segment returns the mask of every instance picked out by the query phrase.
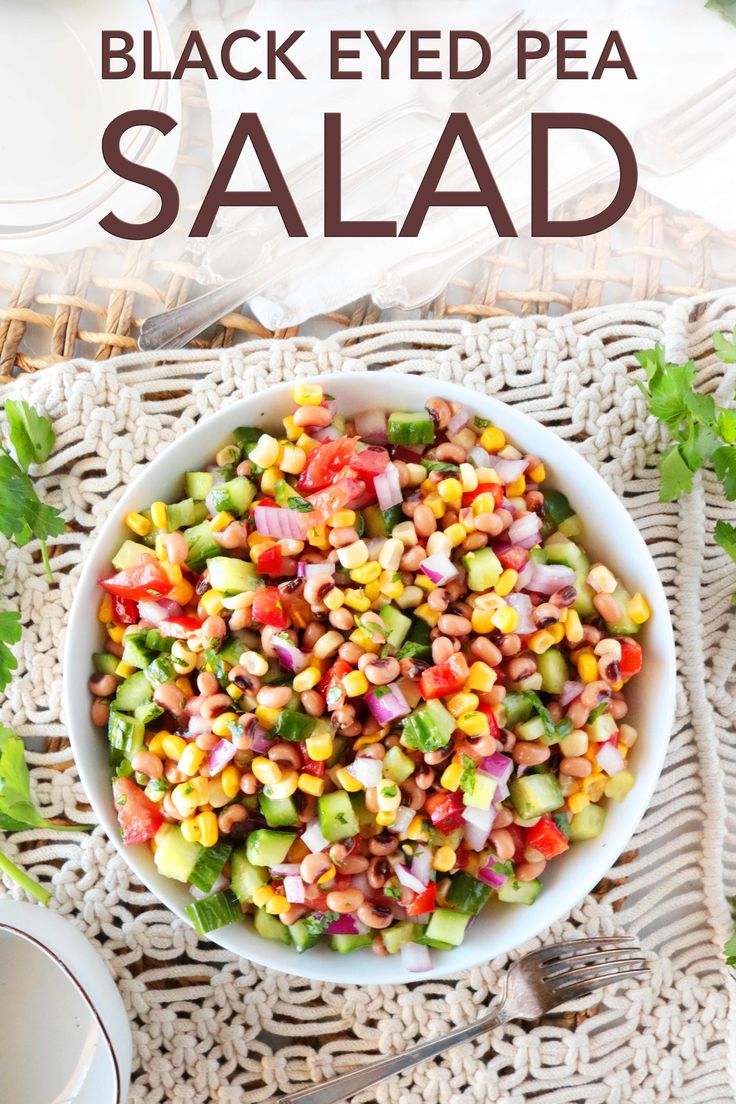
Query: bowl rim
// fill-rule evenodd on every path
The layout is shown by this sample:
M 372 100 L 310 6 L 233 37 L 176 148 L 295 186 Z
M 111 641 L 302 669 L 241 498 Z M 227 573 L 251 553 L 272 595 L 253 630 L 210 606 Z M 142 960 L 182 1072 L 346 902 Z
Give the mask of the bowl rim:
M 416 384 L 419 391 L 427 387 L 465 403 L 481 416 L 491 416 L 513 441 L 521 426 L 521 437 L 534 433 L 540 438 L 537 452 L 544 463 L 557 450 L 584 468 L 598 498 L 618 516 L 617 521 L 638 546 L 643 558 L 642 573 L 648 573 L 647 598 L 664 633 L 660 695 L 663 703 L 656 747 L 654 732 L 648 734 L 655 752 L 646 776 L 637 772 L 637 784 L 626 799 L 638 798 L 624 829 L 583 879 L 564 895 L 563 903 L 540 917 L 533 931 L 518 939 L 505 939 L 491 953 L 468 954 L 468 944 L 440 954 L 431 970 L 420 974 L 407 971 L 397 955 L 389 958 L 395 965 L 389 984 L 403 984 L 450 976 L 508 954 L 568 916 L 613 867 L 634 834 L 648 808 L 664 764 L 674 719 L 676 683 L 675 641 L 669 608 L 657 568 L 641 533 L 623 503 L 593 467 L 557 433 L 526 412 L 488 393 L 422 373 L 380 371 L 380 376 L 390 387 Z M 147 463 L 125 489 L 91 542 L 77 584 L 67 624 L 63 658 L 62 706 L 73 755 L 86 796 L 106 834 L 136 876 L 156 898 L 191 927 L 190 922 L 168 888 L 168 879 L 159 877 L 164 889 L 153 889 L 145 868 L 151 865 L 150 849 L 143 845 L 132 848 L 123 846 L 112 804 L 97 792 L 92 766 L 84 754 L 85 736 L 76 730 L 73 676 L 79 655 L 76 637 L 96 606 L 87 600 L 97 590 L 96 553 L 119 537 L 125 515 L 151 493 L 147 486 L 165 481 L 173 459 L 193 437 L 211 437 L 213 447 L 232 430 L 219 427 L 238 424 L 233 415 L 242 408 L 273 404 L 298 383 L 313 382 L 341 390 L 365 373 L 317 372 L 267 386 L 261 391 L 241 395 L 196 422 Z M 368 949 L 346 956 L 328 952 L 335 960 L 334 970 L 318 969 L 319 958 L 265 939 L 243 925 L 234 924 L 211 933 L 207 938 L 227 951 L 262 966 L 325 983 L 371 985 L 385 982 L 376 978 L 377 960 Z M 81 685 L 82 701 L 87 702 L 87 669 L 75 680 Z M 186 470 L 177 459 L 175 465 L 181 473 Z M 244 935 L 248 943 L 247 951 L 241 944 Z

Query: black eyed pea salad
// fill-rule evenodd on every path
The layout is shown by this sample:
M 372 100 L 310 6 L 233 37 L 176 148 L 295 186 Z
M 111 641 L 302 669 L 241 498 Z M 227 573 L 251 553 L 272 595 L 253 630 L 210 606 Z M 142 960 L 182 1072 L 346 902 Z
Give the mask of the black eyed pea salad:
M 105 650 L 93 656 L 92 718 L 108 735 L 115 805 L 125 845 L 149 845 L 160 874 L 191 885 L 190 918 L 201 935 L 250 916 L 258 934 L 305 952 L 324 940 L 338 954 L 369 946 L 378 955 L 399 953 L 413 972 L 431 968 L 430 951 L 457 947 L 487 901 L 531 906 L 542 890 L 546 864 L 604 829 L 607 799 L 622 801 L 635 781 L 629 758 L 638 733 L 627 722 L 626 684 L 643 668 L 637 634 L 650 615 L 645 596 L 631 593 L 604 563 L 591 563 L 581 542 L 582 523 L 561 492 L 546 488 L 544 462 L 513 447 L 501 428 L 438 396 L 417 411 L 343 413 L 316 381 L 294 387 L 294 408 L 279 427 L 242 426 L 222 447 L 206 470 L 183 473 L 181 500 L 155 503 L 125 518 L 129 533 L 101 584 L 99 619 L 107 630 Z

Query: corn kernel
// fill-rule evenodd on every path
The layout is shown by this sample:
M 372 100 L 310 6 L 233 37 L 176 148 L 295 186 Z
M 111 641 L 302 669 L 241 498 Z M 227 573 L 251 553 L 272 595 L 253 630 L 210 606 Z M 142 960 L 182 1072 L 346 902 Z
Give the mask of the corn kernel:
M 401 541 L 402 545 L 406 548 L 413 547 L 418 543 L 418 539 L 413 521 L 409 520 L 395 525 L 392 531 L 392 537 Z
M 181 676 L 175 680 L 175 684 L 185 697 L 189 698 L 193 696 L 193 693 L 190 681 L 187 677 Z
M 444 515 L 446 511 L 446 504 L 438 494 L 430 494 L 425 499 L 424 504 L 428 506 L 437 520 L 441 519 Z
M 296 441 L 297 446 L 303 450 L 307 454 L 319 447 L 320 442 L 311 437 L 303 431 Z
M 609 569 L 604 565 L 599 563 L 593 566 L 587 576 L 586 581 L 591 588 L 597 593 L 612 594 L 617 590 L 617 582 L 615 577 Z
M 150 509 L 152 522 L 157 529 L 168 530 L 168 512 L 166 504 L 161 501 L 157 501 L 152 504 Z
M 574 814 L 579 813 L 589 805 L 590 801 L 588 797 L 581 793 L 576 793 L 569 796 L 567 801 L 570 811 Z
M 467 531 L 463 525 L 456 522 L 449 526 L 444 532 L 444 536 L 448 539 L 451 548 L 456 547 L 464 541 L 467 535 Z
M 371 583 L 376 581 L 380 578 L 381 572 L 381 565 L 376 561 L 370 561 L 350 571 L 351 580 L 362 585 Z
M 401 610 L 415 607 L 422 602 L 423 594 L 419 587 L 412 585 L 403 588 L 405 589 L 397 600 L 397 604 Z
M 331 733 L 325 732 L 312 735 L 306 739 L 305 744 L 307 753 L 311 759 L 317 762 L 322 762 L 327 760 L 333 755 L 333 741 Z
M 268 663 L 265 657 L 254 651 L 247 651 L 242 653 L 239 658 L 239 665 L 243 666 L 249 674 L 258 677 L 262 677 L 268 672 Z
M 124 662 L 121 660 L 117 665 L 115 671 L 116 675 L 122 678 L 127 678 L 136 671 L 136 668 L 129 664 Z
M 189 581 L 182 578 L 169 593 L 168 598 L 179 603 L 180 605 L 184 606 L 188 605 L 193 601 L 195 592 L 193 586 Z
M 370 601 L 362 590 L 354 589 L 350 589 L 344 592 L 344 604 L 358 612 L 366 612 L 370 607 Z
M 223 530 L 235 520 L 233 515 L 226 511 L 220 511 L 210 520 L 210 528 L 212 532 L 219 532 Z
M 375 818 L 378 825 L 382 827 L 388 827 L 395 823 L 396 815 L 395 811 L 385 810 L 379 810 Z
M 308 773 L 301 773 L 298 779 L 298 789 L 303 793 L 318 797 L 321 796 L 324 790 L 324 779 Z
M 350 570 L 359 568 L 368 561 L 369 555 L 367 547 L 363 539 L 359 539 L 337 550 L 337 556 L 343 568 Z
M 462 463 L 459 467 L 459 471 L 463 492 L 472 492 L 478 487 L 478 477 L 476 469 L 469 463 Z
M 433 868 L 440 872 L 446 872 L 451 870 L 455 864 L 456 860 L 456 852 L 450 846 L 442 846 L 435 852 L 432 863 Z
M 468 736 L 480 736 L 489 734 L 489 724 L 487 716 L 483 713 L 478 711 L 470 711 L 460 716 L 457 722 L 457 727 Z
M 475 607 L 471 615 L 471 624 L 473 629 L 476 633 L 485 635 L 491 633 L 495 627 L 494 616 L 494 611 Z
M 398 599 L 402 595 L 405 588 L 401 578 L 394 578 L 394 574 L 385 570 L 379 582 L 380 593 L 390 599 Z M 370 588 L 377 584 L 368 584 Z
M 354 751 L 358 751 L 365 747 L 382 740 L 386 734 L 385 730 L 379 729 L 377 732 L 359 737 L 354 741 L 353 746 Z
M 438 485 L 437 490 L 442 500 L 447 503 L 456 503 L 462 498 L 463 488 L 462 483 L 457 479 L 452 477 L 442 480 Z
M 161 566 L 171 583 L 175 586 L 177 586 L 183 582 L 183 576 L 181 567 L 177 564 L 162 561 Z
M 125 627 L 121 625 L 110 625 L 107 630 L 109 638 L 118 643 L 122 642 L 125 630 Z
M 198 815 L 197 819 L 199 830 L 199 842 L 206 848 L 211 848 L 217 843 L 219 835 L 219 830 L 215 813 L 211 810 L 205 810 Z
M 168 759 L 178 762 L 181 756 L 187 747 L 187 743 L 182 737 L 175 734 L 170 734 L 166 733 L 162 740 L 162 749 Z
M 183 837 L 187 842 L 194 843 L 199 842 L 199 831 L 198 818 L 195 816 L 189 816 L 181 823 L 181 832 Z
M 415 608 L 415 614 L 431 627 L 435 627 L 437 624 L 441 615 L 438 611 L 433 610 L 427 603 L 423 603 Z
M 346 768 L 340 768 L 335 772 L 335 776 L 339 785 L 347 792 L 358 792 L 363 789 L 362 784 L 348 772 Z
M 331 863 L 327 870 L 317 878 L 317 885 L 324 885 L 332 881 L 336 875 L 336 867 Z
M 446 707 L 451 714 L 456 718 L 465 713 L 476 709 L 479 703 L 479 699 L 475 694 L 469 693 L 455 693 L 446 703 Z
M 497 452 L 505 447 L 506 441 L 505 434 L 499 429 L 492 425 L 490 425 L 483 430 L 480 439 L 480 444 L 482 448 L 489 452 Z
M 284 894 L 274 893 L 265 904 L 266 912 L 272 915 L 279 916 L 288 912 L 291 906 Z
M 229 798 L 234 797 L 239 792 L 240 784 L 240 773 L 237 767 L 231 764 L 224 768 L 221 774 L 220 779 L 225 795 Z
M 458 789 L 463 769 L 462 762 L 454 760 L 445 769 L 441 776 L 440 782 L 442 787 L 449 791 L 453 792 Z
M 295 403 L 300 406 L 321 406 L 324 397 L 321 385 L 317 383 L 303 383 L 295 386 L 293 390 L 293 398 Z
M 178 784 L 171 792 L 171 798 L 176 809 L 182 817 L 190 817 L 198 807 L 206 803 L 209 795 L 209 783 L 207 779 L 197 777 Z
M 554 646 L 558 644 L 563 640 L 565 634 L 564 625 L 559 622 L 551 626 L 547 630 L 552 637 Z
M 295 445 L 285 445 L 281 462 L 281 471 L 291 474 L 301 474 L 306 464 L 306 454 L 299 448 Z
M 468 678 L 464 689 L 467 691 L 476 690 L 482 693 L 487 693 L 492 689 L 496 681 L 496 672 L 487 663 L 480 661 L 476 661 L 471 665 Z
M 293 416 L 289 415 L 282 419 L 286 436 L 287 436 L 288 440 L 294 442 L 298 440 L 302 433 L 302 428 L 295 423 Z
M 272 464 L 264 470 L 260 478 L 260 482 L 261 492 L 266 495 L 272 496 L 275 494 L 277 485 L 283 478 L 283 474 L 280 468 Z
M 376 641 L 367 633 L 361 629 L 356 629 L 349 635 L 349 640 L 357 645 L 365 651 L 376 654 L 380 651 L 381 645 Z
M 275 892 L 270 885 L 263 885 L 265 886 L 260 886 L 252 893 L 252 901 L 255 906 L 259 908 L 264 908 L 273 896 L 275 896 Z
M 586 778 L 581 780 L 581 790 L 589 799 L 593 803 L 597 802 L 603 794 L 606 785 L 609 779 L 603 772 L 596 770 Z
M 255 715 L 261 726 L 269 730 L 275 726 L 279 714 L 279 710 L 272 707 L 258 705 L 255 711 Z
M 425 821 L 421 816 L 417 814 L 410 823 L 406 833 L 406 837 L 411 840 L 420 841 L 426 841 L 429 837 L 429 832 Z
M 529 636 L 528 647 L 536 654 L 542 654 L 555 644 L 555 640 L 554 636 L 550 630 L 540 630 Z
M 433 555 L 437 554 L 449 556 L 452 548 L 452 543 L 445 531 L 437 530 L 427 538 L 426 546 L 428 555 Z
M 251 763 L 250 768 L 256 779 L 264 785 L 274 785 L 280 781 L 282 776 L 282 772 L 278 764 L 273 761 L 262 756 L 258 756 Z
M 111 595 L 106 593 L 103 596 L 98 606 L 97 617 L 100 622 L 104 624 L 108 624 L 111 622 L 113 614 L 113 600 Z
M 276 800 L 282 800 L 291 797 L 297 789 L 298 779 L 298 772 L 294 769 L 282 769 L 279 781 L 265 785 L 264 792 L 268 798 Z
M 639 624 L 643 624 L 650 618 L 651 614 L 650 608 L 644 596 L 640 592 L 636 592 L 632 597 L 628 604 L 627 611 L 629 616 L 634 623 Z
M 567 640 L 571 643 L 579 643 L 583 638 L 583 630 L 579 615 L 573 608 L 567 609 L 567 616 L 564 623 L 564 633 Z
M 228 711 L 217 716 L 212 722 L 212 730 L 213 734 L 221 738 L 229 737 L 230 733 L 230 724 L 238 722 L 238 715 L 232 711 Z
M 598 676 L 598 664 L 594 656 L 588 652 L 584 652 L 579 655 L 577 662 L 578 671 L 581 678 L 584 682 L 589 683 L 597 680 Z
M 491 620 L 493 625 L 503 633 L 513 633 L 517 626 L 519 621 L 519 616 L 516 610 L 508 606 L 505 606 L 493 612 Z
M 342 607 L 344 603 L 344 596 L 342 590 L 338 587 L 333 587 L 324 597 L 322 600 L 327 608 L 334 611 Z
M 526 489 L 526 480 L 524 475 L 522 474 L 515 480 L 507 484 L 505 492 L 508 499 L 511 499 L 519 497 L 523 495 Z
M 334 655 L 344 642 L 342 635 L 335 630 L 330 630 L 317 640 L 313 647 L 312 652 L 315 659 L 325 659 L 332 655 Z
M 436 485 L 433 481 L 426 477 L 420 485 L 420 490 L 426 495 L 434 493 Z
M 416 576 L 414 585 L 421 589 L 423 592 L 428 593 L 437 588 L 436 584 L 431 581 L 426 575 L 420 573 Z
M 163 759 L 168 757 L 164 747 L 164 739 L 171 734 L 164 731 L 160 731 L 152 736 L 146 748 L 159 758 Z
M 254 447 L 250 453 L 249 459 L 261 468 L 266 469 L 277 463 L 279 457 L 280 449 L 278 441 L 273 437 L 267 434 L 262 434 Z
M 385 542 L 380 551 L 378 561 L 381 567 L 385 570 L 393 572 L 397 571 L 399 567 L 401 559 L 404 553 L 404 546 L 398 538 L 390 538 Z
M 204 761 L 205 757 L 205 752 L 194 743 L 190 743 L 186 747 L 179 758 L 177 765 L 179 771 L 189 777 L 195 775 Z
M 482 513 L 493 513 L 496 508 L 495 498 L 490 492 L 486 492 L 477 496 L 473 501 L 471 505 L 472 516 L 476 516 Z
M 147 518 L 139 513 L 135 512 L 131 512 L 125 518 L 125 523 L 129 529 L 141 537 L 145 537 L 151 530 L 151 521 Z
M 516 570 L 510 568 L 504 570 L 493 588 L 496 594 L 505 598 L 513 590 L 518 580 L 519 575 Z
M 326 519 L 328 526 L 332 528 L 345 528 L 354 526 L 357 519 L 355 511 L 348 509 L 344 509 L 336 512 Z
M 577 757 L 584 756 L 588 750 L 589 742 L 587 734 L 583 729 L 573 729 L 567 736 L 560 740 L 559 744 L 562 755 L 566 757 Z
M 298 693 L 302 693 L 316 686 L 321 678 L 321 671 L 315 666 L 309 666 L 295 676 L 292 683 L 293 690 Z
M 361 696 L 367 692 L 369 688 L 369 683 L 364 673 L 359 670 L 351 672 L 343 677 L 342 681 L 342 685 L 348 697 L 356 697 Z

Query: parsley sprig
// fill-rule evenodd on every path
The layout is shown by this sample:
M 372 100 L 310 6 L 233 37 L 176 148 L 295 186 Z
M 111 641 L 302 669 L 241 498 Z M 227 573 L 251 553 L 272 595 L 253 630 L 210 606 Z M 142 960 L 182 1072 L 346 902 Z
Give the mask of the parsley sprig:
M 727 965 L 736 968 L 736 925 L 734 933 L 725 944 L 723 950 Z M 732 899 L 732 905 L 735 921 L 736 919 L 736 897 Z

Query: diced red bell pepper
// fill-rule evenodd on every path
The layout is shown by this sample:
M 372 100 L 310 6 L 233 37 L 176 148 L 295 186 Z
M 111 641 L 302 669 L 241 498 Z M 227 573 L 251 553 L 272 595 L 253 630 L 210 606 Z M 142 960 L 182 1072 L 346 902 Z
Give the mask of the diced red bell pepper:
M 202 623 L 198 618 L 190 616 L 179 616 L 165 619 L 158 623 L 157 628 L 161 636 L 169 638 L 184 639 L 201 628 Z
M 113 608 L 112 619 L 115 624 L 120 625 L 125 625 L 136 624 L 140 619 L 137 602 L 122 597 L 118 595 L 113 595 Z
M 325 442 L 309 453 L 305 467 L 300 475 L 296 485 L 299 494 L 308 494 L 329 486 L 334 482 L 337 475 L 349 462 L 359 438 L 343 436 L 331 441 Z
M 490 735 L 497 739 L 500 732 L 497 720 L 491 704 L 484 702 L 480 702 L 478 706 L 478 711 L 483 713 L 488 719 Z
M 429 815 L 432 822 L 439 830 L 446 833 L 460 826 L 463 822 L 463 792 L 459 789 L 454 792 L 439 792 L 429 795 L 426 800 L 424 808 Z
M 469 506 L 479 496 L 483 494 L 492 494 L 496 508 L 501 506 L 503 499 L 503 485 L 493 482 L 486 482 L 484 483 L 479 483 L 477 487 L 471 491 L 464 492 L 462 496 L 462 506 Z
M 353 670 L 352 666 L 339 657 L 325 674 L 319 684 L 319 691 L 325 698 L 329 712 L 344 704 L 346 695 L 341 683 L 344 676 Z
M 280 629 L 287 627 L 289 621 L 279 589 L 273 585 L 256 590 L 252 608 L 252 617 L 254 622 Z
M 520 572 L 525 568 L 529 560 L 529 551 L 519 546 L 514 546 L 508 545 L 503 548 L 494 548 L 495 553 L 504 568 L 513 570 Z
M 452 695 L 460 691 L 467 680 L 469 673 L 468 665 L 462 653 L 458 652 L 442 663 L 426 669 L 422 674 L 419 681 L 419 688 L 424 698 L 428 700 Z
M 302 760 L 301 772 L 312 775 L 316 777 L 324 777 L 326 769 L 326 765 L 324 761 L 318 761 L 314 760 L 308 755 L 305 745 L 302 743 L 297 745 L 301 752 Z
M 265 495 L 264 497 L 254 500 L 251 504 L 250 509 L 251 513 L 254 511 L 255 507 L 260 506 L 275 508 L 280 508 L 278 503 L 273 498 Z
M 164 821 L 163 814 L 159 806 L 150 800 L 143 791 L 130 777 L 120 777 L 112 781 L 116 815 L 122 831 L 123 842 L 128 845 L 144 842 L 152 838 Z
M 514 843 L 515 850 L 511 860 L 515 863 L 524 862 L 525 842 L 525 830 L 515 824 L 510 824 L 506 829 L 511 836 Z
M 638 643 L 627 638 L 620 638 L 619 642 L 621 646 L 621 658 L 619 662 L 619 667 L 623 679 L 627 680 L 640 672 L 642 665 L 642 649 Z
M 100 585 L 113 595 L 133 601 L 154 600 L 169 594 L 174 585 L 159 562 L 153 555 L 149 556 L 141 555 L 133 565 L 106 579 L 101 580 Z
M 412 902 L 407 906 L 406 911 L 409 916 L 416 916 L 426 914 L 435 911 L 436 905 L 436 882 L 429 882 L 425 889 L 422 893 L 416 895 Z
M 266 576 L 272 575 L 277 577 L 283 573 L 283 563 L 284 559 L 283 552 L 279 544 L 275 544 L 262 552 L 257 559 L 257 570 L 259 575 Z
M 535 825 L 526 830 L 526 845 L 537 851 L 547 860 L 552 858 L 566 851 L 569 847 L 569 841 L 565 835 L 550 816 L 542 816 Z
M 455 866 L 456 867 L 461 870 L 466 868 L 469 860 L 469 853 L 467 849 L 460 847 L 456 853 Z

